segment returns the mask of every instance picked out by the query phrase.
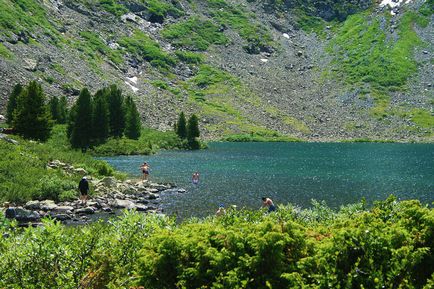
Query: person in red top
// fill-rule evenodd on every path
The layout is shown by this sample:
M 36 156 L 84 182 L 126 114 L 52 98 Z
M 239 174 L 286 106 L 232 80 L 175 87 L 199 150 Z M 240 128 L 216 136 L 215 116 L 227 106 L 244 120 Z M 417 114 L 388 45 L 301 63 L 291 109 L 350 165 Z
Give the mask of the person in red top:
M 262 207 L 268 207 L 268 212 L 271 212 L 276 211 L 276 208 L 273 202 L 270 198 L 264 197 L 262 197 L 262 203 L 263 201 Z

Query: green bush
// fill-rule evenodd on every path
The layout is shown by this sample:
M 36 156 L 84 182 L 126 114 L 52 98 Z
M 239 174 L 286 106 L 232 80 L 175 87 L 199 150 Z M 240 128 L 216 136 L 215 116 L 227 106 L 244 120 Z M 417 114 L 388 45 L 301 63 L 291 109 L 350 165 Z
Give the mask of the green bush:
M 175 53 L 179 60 L 189 64 L 201 64 L 204 60 L 204 56 L 201 54 L 196 53 L 187 51 L 183 51 L 177 50 Z
M 162 36 L 170 40 L 175 46 L 188 48 L 194 50 L 205 51 L 212 44 L 226 44 L 229 40 L 223 33 L 219 31 L 219 27 L 208 20 L 204 20 L 196 17 L 192 17 L 185 21 L 170 25 L 162 31 Z
M 189 219 L 179 223 L 172 218 L 151 214 L 142 214 L 130 211 L 105 223 L 100 222 L 80 227 L 67 227 L 46 219 L 43 227 L 18 230 L 0 216 L 0 235 L 7 233 L 9 237 L 0 239 L 0 288 L 125 288 L 143 286 L 147 288 L 403 288 L 427 289 L 433 284 L 434 209 L 426 207 L 414 200 L 398 202 L 392 197 L 366 209 L 364 202 L 343 207 L 338 211 L 331 210 L 322 202 L 315 202 L 313 207 L 304 210 L 292 205 L 280 206 L 277 212 L 268 215 L 258 211 L 228 209 L 224 216 L 201 219 Z
M 158 68 L 163 71 L 167 71 L 168 69 L 176 64 L 176 59 L 167 53 L 162 50 L 158 43 L 153 40 L 146 34 L 138 30 L 136 30 L 132 36 L 119 39 L 118 43 L 128 52 L 136 56 L 137 57 L 141 57 L 145 60 L 149 62 L 154 66 Z

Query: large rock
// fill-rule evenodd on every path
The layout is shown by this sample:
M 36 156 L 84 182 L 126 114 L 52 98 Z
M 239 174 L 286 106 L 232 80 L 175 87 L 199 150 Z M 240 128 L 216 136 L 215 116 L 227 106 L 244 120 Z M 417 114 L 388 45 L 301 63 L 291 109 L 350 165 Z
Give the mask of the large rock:
M 19 222 L 37 222 L 40 220 L 40 216 L 38 212 L 22 209 L 24 208 L 15 208 L 15 212 L 16 214 L 15 219 Z
M 132 201 L 128 200 L 115 199 L 112 204 L 112 208 L 113 207 L 117 209 L 133 209 L 135 208 L 135 204 Z
M 36 211 L 41 209 L 40 203 L 41 202 L 36 200 L 34 201 L 28 201 L 25 205 L 24 207 L 27 209 L 32 210 L 36 210 Z
M 94 214 L 96 210 L 95 208 L 89 206 L 89 207 L 82 208 L 75 211 L 75 213 L 80 214 Z
M 148 210 L 148 206 L 141 204 L 136 204 L 135 207 L 137 211 L 141 211 L 143 212 Z
M 100 181 L 100 185 L 101 184 L 108 187 L 112 187 L 116 186 L 117 182 L 117 180 L 113 177 L 106 177 Z
M 75 209 L 71 206 L 60 206 L 56 207 L 54 211 L 61 213 L 65 213 L 68 214 L 73 213 L 71 212 Z
M 55 201 L 49 200 L 45 200 L 40 202 L 40 209 L 44 211 L 50 211 L 55 210 L 58 206 L 53 202 Z
M 28 58 L 24 58 L 23 68 L 29 71 L 33 71 L 32 72 L 36 71 L 37 66 L 38 64 L 37 60 L 32 59 Z
M 12 139 L 8 137 L 4 134 L 0 133 L 0 139 L 1 139 L 7 142 L 17 145 L 18 143 L 17 141 Z

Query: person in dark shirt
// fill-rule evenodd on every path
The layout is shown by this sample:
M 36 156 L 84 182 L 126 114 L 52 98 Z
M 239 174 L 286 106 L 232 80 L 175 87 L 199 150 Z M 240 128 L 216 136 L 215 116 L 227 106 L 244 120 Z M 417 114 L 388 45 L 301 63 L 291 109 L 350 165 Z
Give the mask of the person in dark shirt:
M 11 207 L 10 206 L 10 205 L 7 201 L 4 205 L 6 209 L 5 212 L 5 217 L 8 219 L 15 219 L 16 215 L 16 213 L 15 208 Z
M 84 176 L 80 181 L 78 186 L 80 193 L 80 199 L 84 205 L 86 205 L 89 191 L 89 184 L 87 178 Z

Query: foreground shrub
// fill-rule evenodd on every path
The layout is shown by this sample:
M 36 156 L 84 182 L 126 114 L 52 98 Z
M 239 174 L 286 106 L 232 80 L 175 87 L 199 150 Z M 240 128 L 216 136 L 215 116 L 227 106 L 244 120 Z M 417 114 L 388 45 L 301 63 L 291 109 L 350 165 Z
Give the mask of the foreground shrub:
M 280 207 L 277 213 L 265 214 L 261 211 L 229 210 L 225 216 L 202 219 L 190 219 L 177 224 L 174 219 L 153 214 L 147 215 L 129 211 L 107 222 L 77 227 L 66 227 L 46 219 L 43 227 L 19 230 L 0 216 L 0 235 L 10 235 L 0 239 L 0 288 L 126 288 L 143 286 L 147 288 L 419 288 L 428 289 L 434 283 L 433 260 L 434 209 L 422 206 L 418 201 L 395 202 L 394 197 L 376 204 L 369 210 L 363 209 L 363 203 L 347 206 L 338 211 L 327 209 L 323 203 L 316 202 L 312 208 L 305 210 L 289 205 Z

